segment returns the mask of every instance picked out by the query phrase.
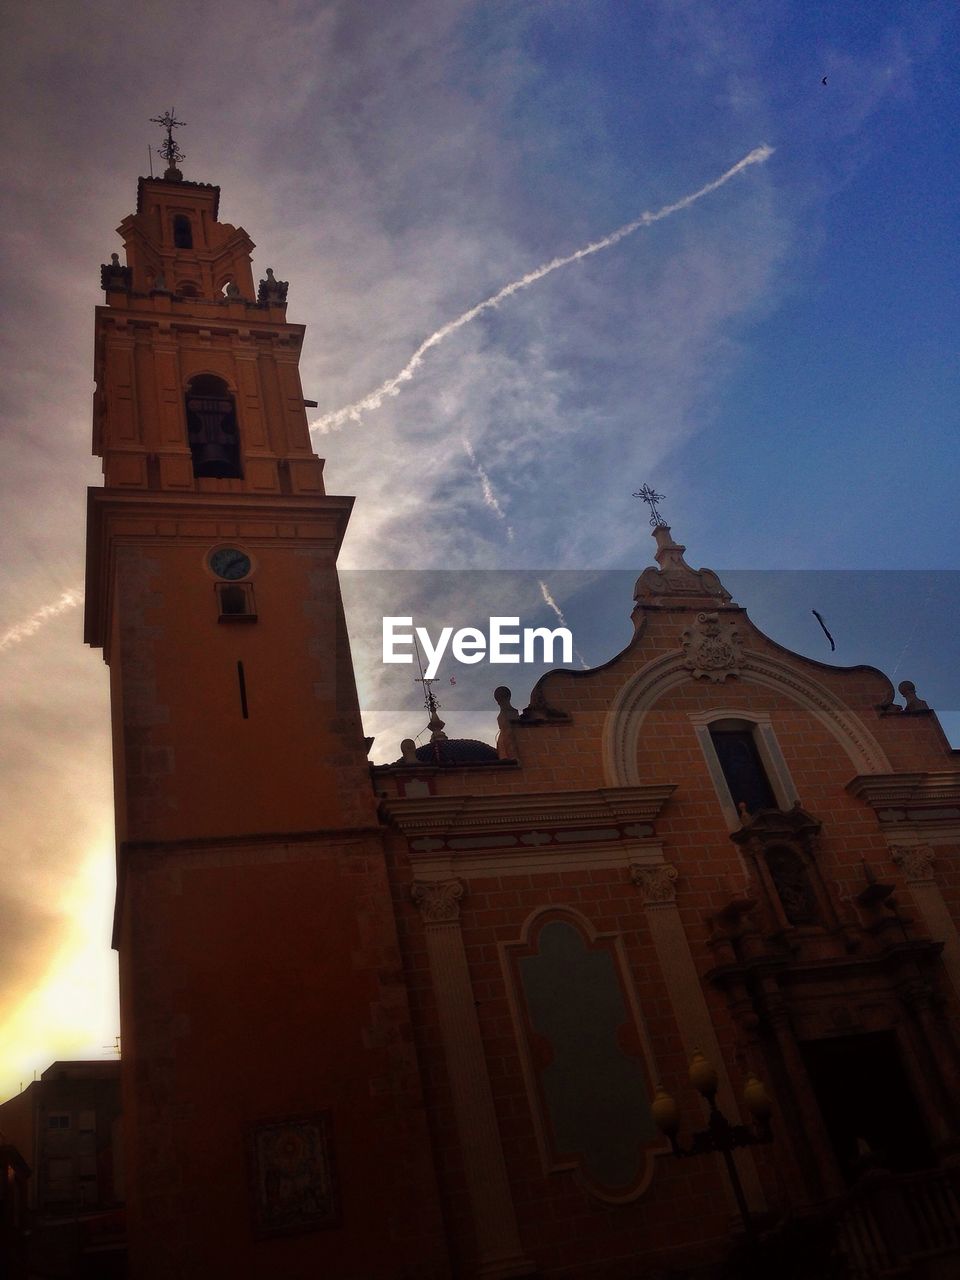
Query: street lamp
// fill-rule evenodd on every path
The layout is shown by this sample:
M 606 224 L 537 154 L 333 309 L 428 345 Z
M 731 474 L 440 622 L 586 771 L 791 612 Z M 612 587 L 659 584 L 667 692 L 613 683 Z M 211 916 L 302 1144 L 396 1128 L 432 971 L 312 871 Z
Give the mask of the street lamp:
M 752 1125 L 730 1123 L 716 1105 L 718 1076 L 715 1068 L 698 1048 L 692 1056 L 689 1071 L 689 1081 L 706 1100 L 710 1108 L 707 1128 L 693 1133 L 688 1147 L 682 1146 L 677 1137 L 680 1125 L 679 1111 L 675 1099 L 658 1084 L 651 1106 L 654 1121 L 659 1129 L 669 1140 L 674 1155 L 681 1158 L 719 1152 L 723 1157 L 747 1235 L 753 1239 L 754 1230 L 740 1178 L 732 1154 L 737 1148 L 770 1143 L 772 1139 L 771 1122 L 771 1104 L 764 1085 L 752 1072 L 748 1074 L 742 1097 L 745 1105 L 753 1119 Z

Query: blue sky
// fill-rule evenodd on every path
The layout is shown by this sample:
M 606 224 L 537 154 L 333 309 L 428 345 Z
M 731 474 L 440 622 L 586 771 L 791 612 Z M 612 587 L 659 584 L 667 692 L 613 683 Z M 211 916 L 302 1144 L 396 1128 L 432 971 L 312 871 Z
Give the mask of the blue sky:
M 8 369 L 1 387 L 0 674 L 4 862 L 0 886 L 0 1096 L 57 1055 L 99 1054 L 116 1032 L 114 969 L 108 947 L 112 845 L 106 668 L 80 641 L 84 489 L 100 477 L 89 451 L 93 316 L 100 263 L 108 260 L 157 133 L 147 120 L 173 104 L 184 121 L 185 176 L 222 185 L 222 217 L 245 227 L 256 241 L 255 270 L 290 280 L 289 319 L 307 324 L 303 384 L 320 417 L 359 400 L 399 371 L 424 339 L 509 282 L 707 184 L 763 142 L 776 152 L 692 206 L 532 285 L 438 343 L 397 395 L 338 430 L 314 432 L 330 491 L 358 496 L 343 562 L 351 568 L 642 569 L 652 553 L 645 513 L 630 494 L 646 481 L 668 495 L 663 508 L 692 562 L 724 569 L 955 570 L 960 564 L 956 507 L 958 416 L 957 12 L 951 4 L 671 0 L 329 0 L 220 3 L 18 0 L 5 10 L 8 221 L 0 234 Z M 918 594 L 906 579 L 869 575 L 870 607 L 827 618 L 841 642 L 835 661 L 899 664 L 920 690 L 947 688 L 943 659 L 959 621 L 954 574 Z M 762 599 L 737 591 L 775 638 L 826 658 L 808 612 L 818 601 L 792 599 L 781 582 Z M 381 759 L 423 722 L 411 688 L 395 700 L 382 671 L 362 672 Z M 588 658 L 599 662 L 623 646 L 631 600 L 612 603 L 609 646 L 591 613 Z M 448 729 L 493 738 L 489 723 L 447 696 Z M 351 621 L 361 643 L 372 625 L 360 609 Z M 830 587 L 835 612 L 855 591 Z

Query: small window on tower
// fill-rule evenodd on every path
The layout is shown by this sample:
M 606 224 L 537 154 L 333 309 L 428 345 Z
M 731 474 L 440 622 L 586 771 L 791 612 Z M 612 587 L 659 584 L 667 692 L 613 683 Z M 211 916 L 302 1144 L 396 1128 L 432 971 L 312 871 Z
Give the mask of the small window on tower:
M 185 215 L 175 215 L 173 222 L 173 232 L 174 244 L 176 248 L 193 249 L 192 225 L 189 218 Z
M 216 584 L 220 622 L 252 622 L 257 620 L 257 616 L 252 584 L 248 583 L 234 583 L 222 582 Z
M 752 731 L 748 729 L 720 729 L 710 728 L 710 737 L 733 801 L 737 809 L 743 803 L 751 814 L 763 809 L 775 809 L 779 807 L 763 765 Z
M 186 401 L 188 438 L 192 456 L 194 477 L 241 478 L 239 439 L 234 399 L 223 379 L 210 375 L 200 375 L 191 380 L 187 388 Z

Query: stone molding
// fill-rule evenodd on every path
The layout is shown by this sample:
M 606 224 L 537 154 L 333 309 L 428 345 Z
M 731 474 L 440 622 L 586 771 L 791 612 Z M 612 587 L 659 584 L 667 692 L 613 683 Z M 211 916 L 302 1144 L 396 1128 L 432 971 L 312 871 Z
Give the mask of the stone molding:
M 622 992 L 640 1043 L 644 1062 L 651 1084 L 660 1077 L 653 1045 L 635 986 L 635 982 L 621 934 L 598 931 L 591 920 L 572 904 L 556 903 L 537 908 L 524 919 L 517 938 L 497 944 L 506 992 L 532 1119 L 544 1174 L 570 1171 L 579 1183 L 594 1197 L 609 1204 L 625 1204 L 634 1201 L 648 1189 L 654 1172 L 653 1159 L 648 1159 L 644 1177 L 622 1195 L 600 1187 L 584 1177 L 576 1159 L 557 1155 L 548 1136 L 538 1082 L 538 1070 L 531 1053 L 524 998 L 511 957 L 516 952 L 526 952 L 537 924 L 545 917 L 572 922 L 591 943 L 610 943 L 622 985 Z M 668 1154 L 666 1142 L 661 1140 L 650 1144 L 650 1156 Z
M 536 837 L 540 826 L 568 830 L 584 827 L 584 839 L 590 840 L 589 830 L 623 824 L 649 824 L 655 819 L 675 789 L 673 784 L 638 784 L 585 791 L 487 796 L 427 796 L 388 798 L 381 802 L 381 814 L 409 839 L 426 835 L 495 832 L 506 828 Z
M 890 806 L 951 805 L 960 805 L 960 770 L 895 773 L 889 771 L 881 775 L 857 776 L 848 783 L 846 789 L 852 795 L 863 800 L 874 808 Z
M 460 852 L 442 849 L 426 851 L 411 849 L 411 858 L 417 877 L 423 880 L 438 880 L 458 876 L 468 881 L 516 875 L 552 874 L 558 871 L 628 871 L 631 863 L 646 864 L 663 860 L 662 843 L 653 837 L 589 847 L 581 846 L 566 849 L 551 845 L 503 850 L 494 848 Z
M 743 653 L 740 669 L 740 678 L 789 696 L 812 714 L 832 733 L 861 774 L 890 773 L 890 764 L 880 744 L 853 712 L 830 690 L 806 673 L 795 669 L 785 662 L 749 649 Z M 603 751 L 605 775 L 612 786 L 638 786 L 640 781 L 638 753 L 641 730 L 647 712 L 669 691 L 689 679 L 682 652 L 674 651 L 651 661 L 642 668 L 622 688 L 610 706 L 603 730 Z
M 654 908 L 674 905 L 676 898 L 676 882 L 679 874 L 677 868 L 671 864 L 665 863 L 650 866 L 633 863 L 630 867 L 630 875 L 632 882 L 640 888 L 642 905 L 646 908 Z
M 933 867 L 936 860 L 936 854 L 930 846 L 920 845 L 916 846 L 891 846 L 891 857 L 899 868 L 908 884 L 930 883 L 934 881 Z
M 728 720 L 737 721 L 750 729 L 780 809 L 788 809 L 800 798 L 773 728 L 770 714 L 733 707 L 718 706 L 707 711 L 690 713 L 689 718 L 696 734 L 722 811 L 729 830 L 733 832 L 741 828 L 741 817 L 733 801 L 710 734 L 711 726 L 719 721 Z
M 420 911 L 426 924 L 454 924 L 459 921 L 460 911 L 460 902 L 464 895 L 465 887 L 461 880 L 455 878 L 441 881 L 415 881 L 411 888 L 411 896 Z

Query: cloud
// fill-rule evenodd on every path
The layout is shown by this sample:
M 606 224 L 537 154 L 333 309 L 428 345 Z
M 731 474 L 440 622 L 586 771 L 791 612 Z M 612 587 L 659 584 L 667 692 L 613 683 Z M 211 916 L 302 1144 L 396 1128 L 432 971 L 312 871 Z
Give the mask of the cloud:
M 507 537 L 511 542 L 514 538 L 514 532 L 495 494 L 487 473 L 478 461 L 474 449 L 467 438 L 463 437 L 463 446 L 478 475 L 485 505 L 489 507 L 504 524 Z
M 560 607 L 554 598 L 546 583 L 541 578 L 538 583 L 543 599 L 549 608 L 553 610 L 563 627 L 568 627 L 567 621 Z M 589 665 L 579 650 L 574 645 L 574 651 L 584 670 L 589 669 Z
M 687 208 L 720 188 L 751 165 L 765 162 L 773 153 L 773 147 L 762 145 L 754 149 L 717 178 L 707 183 L 692 193 L 653 212 L 646 212 L 603 237 L 586 245 L 567 255 L 553 258 L 505 285 L 496 292 L 435 331 L 421 343 L 402 369 L 360 400 L 321 417 L 311 424 L 311 429 L 323 433 L 340 428 L 348 421 L 359 421 L 364 413 L 379 408 L 387 397 L 397 395 L 403 383 L 408 382 L 422 365 L 425 354 L 464 326 L 509 298 L 558 270 L 615 245 L 625 238 Z
M 80 605 L 84 598 L 83 588 L 77 587 L 64 591 L 56 601 L 42 606 L 37 609 L 25 619 L 7 628 L 0 636 L 0 652 L 36 634 L 47 622 Z
M 49 953 L 63 924 L 62 917 L 37 903 L 24 901 L 7 893 L 0 893 L 0 918 L 4 922 L 0 933 L 0 1008 L 6 1008 L 22 983 L 36 974 L 37 957 Z

